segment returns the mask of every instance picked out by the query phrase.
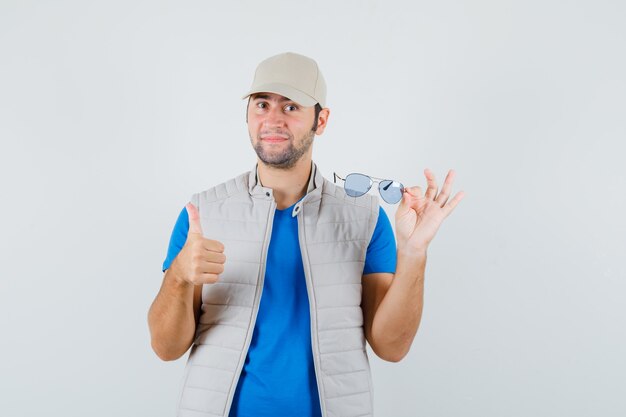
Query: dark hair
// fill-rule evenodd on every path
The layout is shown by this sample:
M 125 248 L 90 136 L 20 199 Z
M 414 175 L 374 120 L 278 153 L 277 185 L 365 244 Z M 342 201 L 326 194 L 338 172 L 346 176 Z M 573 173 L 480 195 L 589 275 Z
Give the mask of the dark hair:
M 315 110 L 314 122 L 313 126 L 311 130 L 315 131 L 317 130 L 318 122 L 318 118 L 320 113 L 322 109 L 322 106 L 318 103 L 316 103 L 315 106 L 314 110 Z M 248 119 L 247 112 L 249 105 L 252 96 L 248 96 L 248 103 L 246 109 L 246 123 L 248 123 Z
M 318 117 L 322 109 L 322 106 L 318 103 L 316 103 L 315 108 L 314 124 L 312 128 L 312 131 L 316 131 L 317 129 L 318 121 Z

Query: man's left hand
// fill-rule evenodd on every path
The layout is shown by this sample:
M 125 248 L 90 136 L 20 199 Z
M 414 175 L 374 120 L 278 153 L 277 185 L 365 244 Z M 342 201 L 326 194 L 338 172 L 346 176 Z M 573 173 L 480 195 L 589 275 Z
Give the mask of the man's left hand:
M 421 188 L 417 186 L 406 188 L 401 202 L 395 216 L 396 233 L 398 242 L 398 251 L 409 253 L 425 253 L 428 246 L 434 237 L 442 222 L 454 209 L 464 196 L 464 191 L 458 192 L 453 198 L 449 200 L 451 190 L 455 175 L 454 169 L 449 171 L 439 194 L 438 188 L 433 172 L 425 168 L 424 173 L 427 180 L 427 190 L 423 196 Z

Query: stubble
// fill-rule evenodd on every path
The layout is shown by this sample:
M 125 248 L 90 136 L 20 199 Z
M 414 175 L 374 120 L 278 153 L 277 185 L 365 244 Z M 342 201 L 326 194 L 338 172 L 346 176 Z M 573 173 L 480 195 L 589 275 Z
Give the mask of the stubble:
M 291 169 L 310 148 L 314 139 L 315 131 L 309 130 L 299 141 L 299 147 L 294 145 L 295 142 L 292 135 L 287 140 L 287 146 L 280 151 L 273 150 L 271 144 L 266 143 L 261 140 L 260 136 L 257 136 L 256 146 L 250 135 L 250 140 L 257 155 L 263 163 L 274 168 L 283 169 Z

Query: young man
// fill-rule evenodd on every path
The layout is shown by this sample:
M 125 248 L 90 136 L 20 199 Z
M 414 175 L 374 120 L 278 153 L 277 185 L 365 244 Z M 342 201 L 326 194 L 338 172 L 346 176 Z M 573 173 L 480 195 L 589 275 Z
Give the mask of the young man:
M 419 325 L 422 311 L 424 274 L 427 247 L 443 221 L 463 197 L 463 192 L 448 200 L 455 172 L 450 170 L 440 193 L 432 172 L 425 170 L 428 187 L 423 196 L 420 187 L 406 188 L 395 217 L 397 248 L 389 220 L 374 196 L 349 197 L 344 190 L 324 178 L 312 160 L 313 136 L 323 134 L 331 111 L 325 106 L 326 90 L 324 79 L 314 60 L 296 53 L 283 53 L 260 62 L 248 97 L 247 120 L 251 143 L 258 157 L 254 169 L 202 193 L 194 194 L 178 218 L 163 267 L 165 274 L 162 287 L 151 307 L 148 318 L 154 352 L 163 360 L 178 359 L 191 347 L 180 395 L 178 415 L 184 417 L 235 416 L 365 416 L 373 413 L 371 380 L 365 340 L 379 357 L 396 363 L 407 354 Z

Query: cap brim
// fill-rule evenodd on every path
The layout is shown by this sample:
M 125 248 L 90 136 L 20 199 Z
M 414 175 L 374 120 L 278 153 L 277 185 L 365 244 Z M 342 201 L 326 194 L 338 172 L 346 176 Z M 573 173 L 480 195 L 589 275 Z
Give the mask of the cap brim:
M 299 90 L 284 84 L 274 83 L 270 83 L 254 88 L 241 98 L 246 98 L 252 94 L 257 93 L 266 92 L 278 94 L 288 98 L 305 107 L 314 106 L 318 101 Z

